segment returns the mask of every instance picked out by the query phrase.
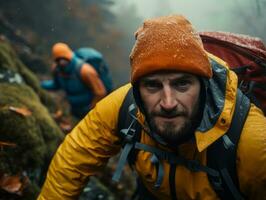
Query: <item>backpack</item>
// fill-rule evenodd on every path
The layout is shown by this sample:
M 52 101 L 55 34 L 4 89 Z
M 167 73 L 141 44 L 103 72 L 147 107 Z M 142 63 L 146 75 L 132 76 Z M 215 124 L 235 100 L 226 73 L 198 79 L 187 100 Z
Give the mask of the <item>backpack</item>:
M 92 48 L 83 47 L 85 48 L 80 48 L 74 51 L 74 53 L 77 57 L 82 59 L 83 61 L 88 63 L 93 66 L 99 75 L 107 91 L 107 93 L 110 93 L 113 89 L 113 84 L 109 70 L 109 68 L 105 61 L 104 60 L 102 54 L 96 50 Z
M 215 55 L 228 63 L 230 69 L 234 71 L 238 75 L 239 83 L 239 87 L 251 100 L 256 106 L 261 108 L 266 116 L 266 49 L 261 39 L 245 35 L 236 34 L 224 32 L 200 32 L 204 47 L 207 51 Z
M 242 130 L 244 124 L 250 108 L 250 99 L 258 105 L 265 105 L 265 99 L 261 98 L 260 94 L 257 89 L 261 89 L 261 80 L 265 80 L 265 57 L 245 47 L 239 46 L 235 43 L 225 42 L 213 42 L 214 39 L 209 38 L 205 35 L 201 34 L 204 45 L 208 51 L 219 57 L 220 54 L 213 53 L 222 51 L 228 57 L 232 51 L 236 51 L 234 55 L 241 54 L 236 60 L 242 57 L 242 61 L 247 61 L 249 62 L 239 64 L 235 62 L 234 70 L 239 76 L 239 88 L 237 91 L 236 106 L 232 121 L 231 126 L 225 135 L 212 144 L 207 150 L 207 166 L 203 166 L 195 160 L 188 160 L 175 154 L 168 152 L 140 143 L 141 132 L 142 128 L 136 119 L 137 107 L 134 100 L 132 88 L 128 92 L 123 102 L 119 112 L 118 124 L 117 128 L 119 137 L 121 138 L 123 149 L 115 172 L 112 179 L 117 182 L 120 178 L 124 166 L 127 161 L 131 167 L 134 163 L 139 149 L 152 153 L 151 162 L 156 165 L 157 173 L 157 179 L 154 187 L 159 188 L 162 182 L 164 174 L 162 164 L 159 160 L 167 160 L 170 165 L 169 182 L 170 180 L 170 190 L 172 199 L 176 199 L 175 182 L 175 170 L 177 165 L 183 165 L 193 172 L 202 171 L 206 172 L 209 180 L 214 190 L 221 199 L 230 199 L 241 200 L 245 198 L 240 192 L 236 168 L 236 162 L 237 146 Z M 133 199 L 138 195 L 138 199 L 152 200 L 156 199 L 145 187 L 141 181 L 137 178 L 137 187 Z M 261 79 L 256 79 L 254 75 L 257 73 L 248 71 L 253 68 L 263 71 L 264 73 Z M 231 66 L 232 62 L 228 58 L 227 62 Z M 211 43 L 216 48 L 209 48 Z M 229 38 L 232 35 L 228 34 Z M 228 48 L 227 54 L 225 53 Z M 266 107 L 260 107 L 265 109 Z

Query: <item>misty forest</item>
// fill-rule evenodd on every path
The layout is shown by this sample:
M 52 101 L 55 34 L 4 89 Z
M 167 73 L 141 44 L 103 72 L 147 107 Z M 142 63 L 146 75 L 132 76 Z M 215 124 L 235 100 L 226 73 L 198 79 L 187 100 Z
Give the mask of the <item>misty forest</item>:
M 181 14 L 189 18 L 199 31 L 223 31 L 248 35 L 261 38 L 265 43 L 266 39 L 266 0 L 230 0 L 220 1 L 204 0 L 200 1 L 194 0 L 187 1 L 179 0 L 94 0 L 0 0 L 0 200 L 32 200 L 37 198 L 44 180 L 50 162 L 57 148 L 66 136 L 78 122 L 78 119 L 72 116 L 69 103 L 65 98 L 65 93 L 61 91 L 47 91 L 41 87 L 40 82 L 52 77 L 51 68 L 53 62 L 51 54 L 51 47 L 58 42 L 67 43 L 73 49 L 84 47 L 91 47 L 101 52 L 108 65 L 115 89 L 130 81 L 130 67 L 129 56 L 135 40 L 134 33 L 144 20 L 151 17 L 173 14 Z M 79 200 L 92 199 L 130 199 L 135 190 L 135 181 L 130 167 L 125 168 L 123 176 L 119 183 L 112 182 L 111 177 L 114 172 L 118 158 L 112 158 L 102 173 L 90 179 Z

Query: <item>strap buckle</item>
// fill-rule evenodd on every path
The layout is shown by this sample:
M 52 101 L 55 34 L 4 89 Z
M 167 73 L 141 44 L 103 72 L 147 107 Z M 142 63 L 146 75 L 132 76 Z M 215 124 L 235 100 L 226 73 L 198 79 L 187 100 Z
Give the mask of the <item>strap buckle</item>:
M 130 143 L 132 142 L 136 132 L 136 130 L 132 128 L 134 124 L 136 121 L 137 120 L 133 119 L 129 127 L 125 129 L 120 130 L 120 131 L 124 136 L 124 143 Z

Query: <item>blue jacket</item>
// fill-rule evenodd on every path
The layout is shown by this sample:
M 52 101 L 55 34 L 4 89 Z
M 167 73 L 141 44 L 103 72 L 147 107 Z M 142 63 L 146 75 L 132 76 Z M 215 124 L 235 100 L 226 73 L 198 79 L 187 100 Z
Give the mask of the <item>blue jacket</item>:
M 80 72 L 81 68 L 84 63 L 84 61 L 74 55 L 72 59 L 69 64 L 62 69 L 58 66 L 56 68 L 54 72 L 54 79 L 52 80 L 47 80 L 42 82 L 41 85 L 44 89 L 53 90 L 63 89 L 66 93 L 66 96 L 71 106 L 71 110 L 73 115 L 79 118 L 81 118 L 85 116 L 90 109 L 90 104 L 93 98 L 93 94 L 89 87 L 85 85 L 81 78 Z

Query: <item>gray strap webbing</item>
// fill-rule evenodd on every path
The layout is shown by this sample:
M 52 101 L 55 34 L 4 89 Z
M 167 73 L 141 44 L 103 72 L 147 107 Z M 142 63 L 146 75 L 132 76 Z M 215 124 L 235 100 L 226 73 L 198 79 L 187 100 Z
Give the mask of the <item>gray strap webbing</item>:
M 123 168 L 125 165 L 127 161 L 127 158 L 133 146 L 133 144 L 131 143 L 127 143 L 124 147 L 119 160 L 116 170 L 112 178 L 113 181 L 118 182 L 121 176 Z
M 164 172 L 163 168 L 163 164 L 158 158 L 156 154 L 153 154 L 151 158 L 151 162 L 159 167 L 156 168 L 158 168 L 157 171 L 157 179 L 155 184 L 154 186 L 157 190 L 160 187 L 163 180 Z
M 161 185 L 157 185 L 162 182 L 163 169 L 162 166 L 161 160 L 166 160 L 171 164 L 183 165 L 187 167 L 190 170 L 194 172 L 203 171 L 211 176 L 216 177 L 214 178 L 219 178 L 219 173 L 218 171 L 213 169 L 206 166 L 201 165 L 198 161 L 194 160 L 188 160 L 171 152 L 167 152 L 151 146 L 137 142 L 135 144 L 135 148 L 138 149 L 153 153 L 153 155 L 151 159 L 153 163 L 159 163 L 159 167 L 157 176 L 157 180 L 155 186 L 158 187 Z

